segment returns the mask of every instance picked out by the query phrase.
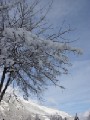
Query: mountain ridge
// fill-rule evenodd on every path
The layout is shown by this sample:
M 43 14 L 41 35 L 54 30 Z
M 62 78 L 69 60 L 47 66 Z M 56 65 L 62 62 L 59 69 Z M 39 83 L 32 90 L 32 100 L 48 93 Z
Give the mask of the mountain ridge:
M 0 120 L 2 120 L 4 118 L 6 120 L 30 120 L 30 117 L 32 118 L 31 120 L 34 120 L 36 115 L 38 115 L 41 119 L 39 120 L 51 120 L 49 119 L 50 117 L 51 116 L 55 116 L 53 115 L 60 116 L 64 119 L 65 117 L 70 118 L 72 117 L 67 113 L 63 111 L 61 111 L 54 109 L 44 106 L 38 105 L 40 104 L 35 103 L 31 100 L 27 101 L 23 99 L 18 98 L 13 95 L 9 96 L 11 95 L 6 95 L 2 101 L 0 105 L 0 117 L 1 115 Z

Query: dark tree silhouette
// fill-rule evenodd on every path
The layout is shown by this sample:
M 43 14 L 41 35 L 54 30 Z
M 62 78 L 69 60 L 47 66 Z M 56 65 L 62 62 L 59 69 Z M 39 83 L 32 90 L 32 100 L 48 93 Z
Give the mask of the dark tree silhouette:
M 79 117 L 77 116 L 77 112 L 74 119 L 75 120 L 79 120 Z

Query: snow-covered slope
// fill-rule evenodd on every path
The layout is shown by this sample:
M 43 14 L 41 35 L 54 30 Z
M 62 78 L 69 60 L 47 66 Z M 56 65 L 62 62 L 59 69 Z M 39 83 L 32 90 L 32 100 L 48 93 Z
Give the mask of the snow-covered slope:
M 63 118 L 67 117 L 68 118 L 72 117 L 68 114 L 62 111 L 57 110 L 45 107 L 46 106 L 41 106 L 35 103 L 30 100 L 31 101 L 20 100 L 22 99 L 17 100 L 14 96 L 11 96 L 10 100 L 6 98 L 8 98 L 9 97 L 5 97 L 3 101 L 1 102 L 0 109 L 0 120 L 4 120 L 2 119 L 9 120 L 30 120 L 31 117 L 31 120 L 34 120 L 37 114 L 38 117 L 40 117 L 40 120 L 51 120 L 49 119 L 51 115 L 55 115 L 60 116 Z
M 31 112 L 44 115 L 52 115 L 57 114 L 61 116 L 63 117 L 61 118 L 70 117 L 70 115 L 62 111 L 57 110 L 53 109 L 43 106 L 37 105 L 39 104 L 34 103 L 31 101 L 27 102 L 29 101 L 22 100 L 24 101 L 22 102 L 26 109 Z M 32 109 L 30 109 L 31 106 Z

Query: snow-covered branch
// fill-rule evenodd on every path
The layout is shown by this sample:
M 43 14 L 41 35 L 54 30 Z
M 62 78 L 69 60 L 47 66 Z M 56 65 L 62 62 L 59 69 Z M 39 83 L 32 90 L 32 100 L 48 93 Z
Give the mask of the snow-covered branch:
M 36 27 L 32 27 L 36 24 L 33 18 L 31 12 L 34 16 L 33 10 L 35 7 L 38 3 L 38 1 L 36 1 L 33 5 L 35 6 L 29 8 L 27 11 L 27 3 L 26 5 L 25 0 L 21 1 L 19 0 L 15 1 L 15 0 L 13 2 L 0 6 L 0 22 L 1 20 L 0 27 L 0 66 L 2 66 L 5 71 L 2 76 L 2 79 L 0 83 L 1 88 L 0 94 L 4 93 L 2 87 L 3 89 L 4 80 L 7 73 L 10 75 L 10 79 L 7 80 L 6 88 L 12 81 L 15 82 L 16 80 L 17 85 L 20 87 L 27 97 L 28 97 L 29 90 L 37 95 L 41 93 L 48 83 L 51 83 L 62 88 L 64 88 L 62 86 L 58 85 L 57 75 L 65 74 L 69 73 L 68 72 L 67 66 L 70 65 L 70 59 L 67 54 L 67 52 L 72 52 L 76 54 L 81 54 L 81 50 L 73 47 L 68 43 L 62 43 L 59 41 L 55 42 L 54 39 L 67 32 L 69 31 L 62 32 L 62 34 L 58 33 L 58 35 L 50 35 L 50 38 L 55 38 L 53 39 L 46 39 L 35 34 L 31 29 L 32 28 L 36 30 Z M 38 25 L 41 25 L 42 21 L 42 19 L 41 18 L 41 23 L 37 21 Z M 11 7 L 12 9 L 15 5 L 15 9 L 12 10 Z M 11 8 L 9 9 L 5 11 L 6 8 Z M 32 11 L 27 12 L 30 10 L 32 9 Z M 11 14 L 15 13 L 14 14 L 14 15 Z M 13 15 L 13 20 L 12 18 Z

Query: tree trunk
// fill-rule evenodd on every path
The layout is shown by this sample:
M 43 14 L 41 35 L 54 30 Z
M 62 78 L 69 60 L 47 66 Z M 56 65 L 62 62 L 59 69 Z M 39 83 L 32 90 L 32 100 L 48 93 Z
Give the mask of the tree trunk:
M 7 73 L 7 67 L 4 67 L 3 73 L 1 78 L 0 87 L 0 103 L 1 101 L 2 100 L 6 90 L 7 90 L 7 88 L 9 85 L 10 81 L 11 73 L 9 74 L 9 78 L 8 76 L 6 83 L 5 80 L 5 76 Z M 6 84 L 3 86 L 3 85 L 5 81 Z
M 5 75 L 7 72 L 7 68 L 5 66 L 3 72 L 1 79 L 0 86 L 0 95 L 1 93 L 5 79 Z
M 0 103 L 1 101 L 2 100 L 6 90 L 7 90 L 8 87 L 11 79 L 11 75 L 9 75 L 9 77 L 6 83 L 4 88 L 1 93 L 0 98 Z

